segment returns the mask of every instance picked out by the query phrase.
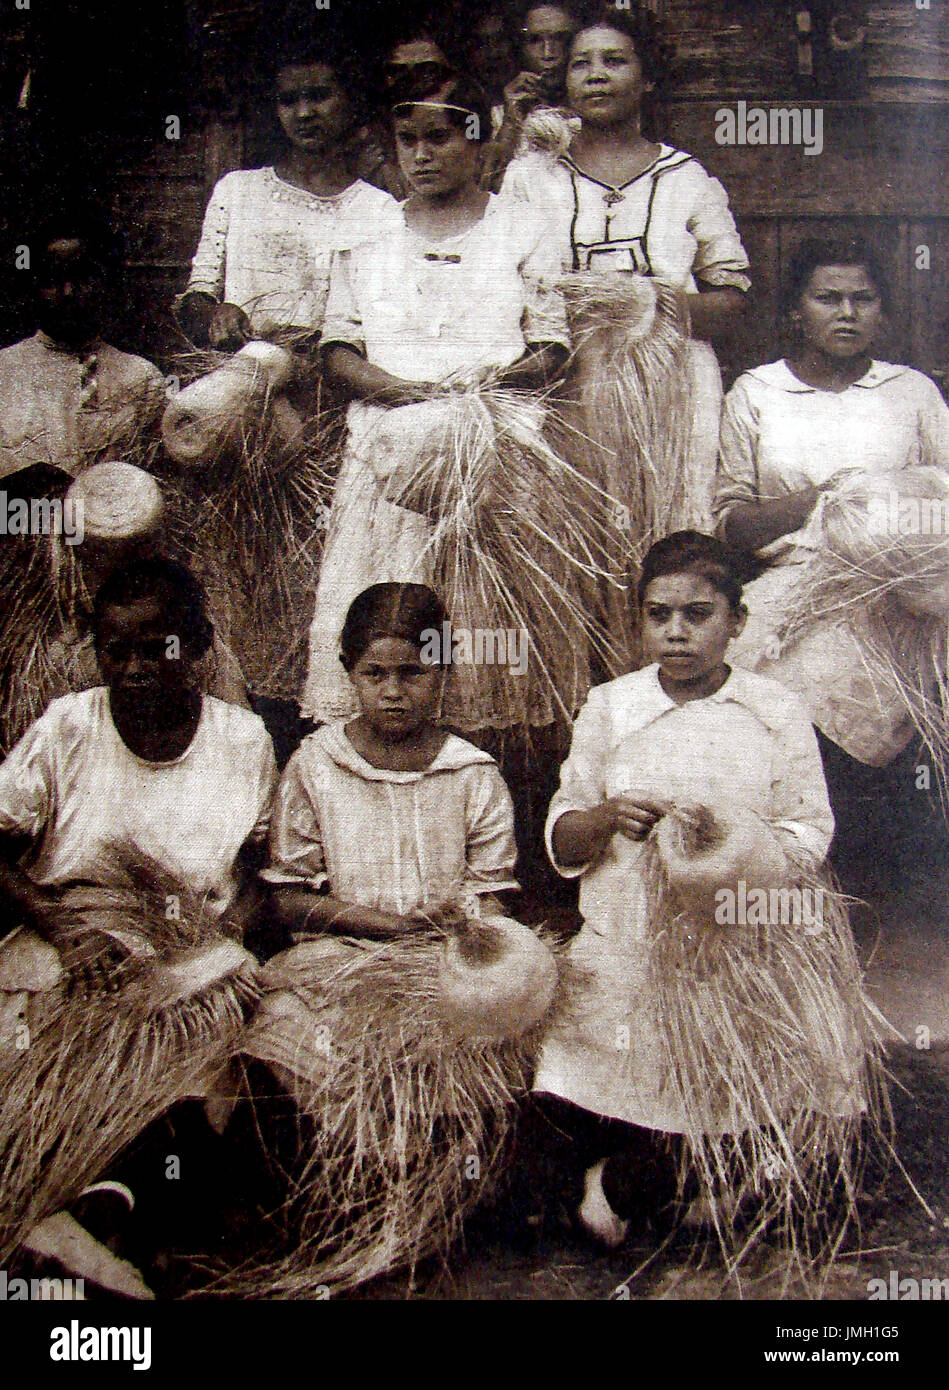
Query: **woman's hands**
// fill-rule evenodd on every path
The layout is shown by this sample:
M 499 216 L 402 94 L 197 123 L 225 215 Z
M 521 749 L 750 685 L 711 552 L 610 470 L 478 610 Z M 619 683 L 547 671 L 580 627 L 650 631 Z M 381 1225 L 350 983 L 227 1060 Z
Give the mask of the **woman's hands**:
M 616 833 L 634 842 L 643 841 L 658 821 L 669 810 L 669 803 L 647 791 L 631 790 L 607 799 L 588 811 L 566 812 L 556 823 L 553 833 L 553 846 L 557 860 L 565 867 L 574 867 L 593 862 L 603 855 Z
M 722 531 L 723 538 L 730 545 L 755 553 L 782 536 L 796 532 L 805 525 L 823 489 L 815 485 L 809 485 L 784 497 L 737 504 L 729 509 Z
M 249 319 L 244 311 L 237 305 L 226 302 L 215 306 L 209 317 L 207 331 L 208 344 L 213 349 L 225 352 L 237 351 L 253 338 L 253 333 Z

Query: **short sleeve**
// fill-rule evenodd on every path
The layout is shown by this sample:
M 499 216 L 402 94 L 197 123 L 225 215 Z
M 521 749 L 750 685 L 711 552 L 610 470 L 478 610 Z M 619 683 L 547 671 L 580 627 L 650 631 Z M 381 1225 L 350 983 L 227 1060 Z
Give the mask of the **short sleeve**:
M 773 828 L 780 832 L 791 857 L 814 868 L 826 858 L 834 832 L 834 820 L 815 731 L 799 699 L 787 691 L 786 716 L 775 731 L 777 745 L 772 785 L 771 822 Z
M 730 508 L 737 504 L 755 502 L 760 496 L 757 455 L 758 441 L 757 414 L 743 380 L 739 379 L 726 396 L 723 410 L 713 506 L 713 514 L 720 532 Z
M 692 267 L 693 277 L 714 288 L 732 287 L 746 292 L 752 283 L 745 273 L 749 266 L 749 260 L 739 236 L 724 187 L 717 179 L 705 174 L 706 182 L 687 225 L 689 231 L 698 244 Z
M 307 788 L 300 758 L 295 754 L 290 760 L 277 789 L 270 828 L 268 864 L 261 876 L 273 885 L 292 884 L 320 888 L 329 883 L 317 808 Z
M 226 176 L 215 185 L 205 213 L 198 246 L 192 261 L 192 266 L 186 292 L 203 292 L 221 301 L 225 285 L 227 242 L 231 216 L 230 177 Z
M 34 842 L 40 839 L 54 819 L 56 798 L 54 750 L 55 736 L 53 711 L 47 711 L 22 737 L 0 765 L 0 832 L 26 835 Z
M 545 841 L 551 862 L 563 877 L 578 877 L 586 870 L 586 865 L 562 867 L 555 857 L 552 839 L 554 827 L 561 816 L 571 811 L 587 811 L 600 804 L 606 798 L 604 760 L 610 744 L 610 721 L 608 708 L 595 688 L 576 718 L 569 755 L 561 769 L 559 787 L 552 800 L 545 827 Z
M 365 354 L 365 341 L 362 320 L 355 295 L 353 253 L 349 248 L 334 252 L 331 263 L 328 295 L 322 335 L 323 348 L 332 343 L 346 344 Z
M 467 870 L 463 890 L 476 893 L 489 893 L 520 887 L 514 873 L 517 852 L 514 834 L 514 810 L 510 794 L 496 765 L 479 765 L 473 790 L 468 800 L 466 820 L 466 856 Z

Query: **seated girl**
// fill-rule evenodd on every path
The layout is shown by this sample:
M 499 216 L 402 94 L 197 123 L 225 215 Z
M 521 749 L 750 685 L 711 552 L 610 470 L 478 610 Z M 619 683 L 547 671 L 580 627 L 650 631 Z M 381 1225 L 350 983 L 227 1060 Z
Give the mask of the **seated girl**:
M 440 600 L 426 585 L 385 583 L 366 588 L 350 605 L 341 637 L 342 660 L 361 707 L 349 722 L 325 725 L 306 738 L 287 766 L 276 798 L 268 878 L 274 886 L 278 914 L 298 943 L 263 967 L 264 999 L 243 1043 L 257 1104 L 275 1100 L 274 1077 L 295 1105 L 294 1133 L 308 1136 L 288 1158 L 300 1223 L 286 1253 L 242 1283 L 240 1291 L 304 1296 L 320 1286 L 343 1289 L 446 1245 L 467 1209 L 488 1192 L 507 1129 L 513 1094 L 525 1081 L 519 1038 L 549 1006 L 557 977 L 551 953 L 529 929 L 500 915 L 500 896 L 516 890 L 512 800 L 491 756 L 434 723 L 445 669 L 426 660 L 428 641 L 448 618 Z M 459 1153 L 469 1155 L 482 1180 L 466 1184 Z M 272 1127 L 268 1144 L 279 1149 L 280 1131 Z
M 0 1107 L 0 1163 L 5 1251 L 97 1177 L 149 1122 L 180 1097 L 202 1093 L 202 1068 L 222 1063 L 248 998 L 254 962 L 231 938 L 254 920 L 257 898 L 250 867 L 266 835 L 276 774 L 272 745 L 260 720 L 248 710 L 199 693 L 196 669 L 213 636 L 200 586 L 182 565 L 154 556 L 113 572 L 99 588 L 94 601 L 94 641 L 104 685 L 56 699 L 0 765 L 0 889 L 6 901 L 0 961 L 2 1023 L 0 1062 L 5 1078 Z M 150 1060 L 132 1081 L 116 1059 L 135 1054 L 141 1027 Z M 197 1034 L 191 1030 L 196 997 L 205 1009 Z M 30 1148 L 28 1113 L 38 1137 Z M 175 959 L 191 962 L 179 978 Z
M 762 924 L 772 935 L 764 950 L 738 919 L 729 926 L 687 894 L 679 869 L 693 851 L 712 891 L 741 892 L 727 868 L 717 880 L 701 854 L 714 848 L 723 863 L 736 835 L 745 839 L 748 885 L 769 872 L 772 888 L 815 875 L 831 840 L 833 823 L 813 729 L 796 696 L 770 680 L 726 665 L 726 648 L 745 623 L 740 583 L 730 552 L 710 536 L 680 531 L 651 547 L 637 589 L 648 666 L 593 690 L 576 722 L 573 741 L 548 818 L 548 850 L 561 875 L 579 878 L 583 925 L 568 954 L 577 971 L 562 1020 L 551 1025 L 542 1046 L 534 1086 L 553 1128 L 574 1137 L 568 1155 L 585 1173 L 578 1219 L 599 1240 L 618 1245 L 631 1225 L 671 1223 L 703 1177 L 708 1198 L 735 1168 L 739 1140 L 763 1163 L 771 1152 L 770 1123 L 783 1128 L 775 1174 L 798 1163 L 795 1126 L 815 1125 L 819 1114 L 850 1116 L 861 1108 L 858 973 L 847 926 L 825 913 L 824 931 L 807 931 L 808 922 Z M 785 1040 L 780 1018 L 768 1029 L 761 1022 L 765 980 L 794 1023 Z M 822 1021 L 800 1000 L 813 972 L 837 1041 L 827 1038 Z M 795 1094 L 800 1114 L 786 1116 L 787 1094 Z M 771 1062 L 788 1047 L 786 1072 Z M 730 1158 L 723 1149 L 722 1135 L 737 1141 Z

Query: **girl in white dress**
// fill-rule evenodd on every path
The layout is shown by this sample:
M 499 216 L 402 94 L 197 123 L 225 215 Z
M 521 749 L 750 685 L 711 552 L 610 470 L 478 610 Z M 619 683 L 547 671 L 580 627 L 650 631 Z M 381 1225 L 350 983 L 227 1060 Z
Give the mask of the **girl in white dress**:
M 703 1028 L 689 1012 L 715 1014 L 716 967 L 705 974 L 690 962 L 690 935 L 678 965 L 689 1002 L 671 1022 L 661 995 L 673 982 L 655 968 L 663 939 L 680 928 L 648 872 L 647 861 L 661 827 L 685 807 L 740 807 L 780 856 L 812 873 L 822 863 L 834 825 L 813 730 L 796 696 L 774 682 L 724 664 L 725 649 L 745 622 L 739 582 L 728 550 L 710 537 L 683 531 L 660 542 L 647 554 L 638 589 L 648 666 L 593 690 L 575 725 L 573 741 L 548 818 L 547 843 L 554 864 L 563 876 L 579 878 L 583 927 L 568 951 L 576 973 L 563 1015 L 546 1032 L 533 1085 L 558 1130 L 577 1136 L 574 1154 L 587 1168 L 579 1220 L 606 1244 L 619 1244 L 632 1221 L 667 1220 L 676 1215 L 676 1176 L 685 1143 L 699 1173 L 701 1144 L 757 1128 L 754 1110 L 784 1125 L 783 1097 L 773 1094 L 735 1111 L 731 1085 L 717 1092 L 711 1077 L 738 1062 L 718 1051 L 698 1100 L 685 1071 L 698 1054 Z M 806 1019 L 792 1044 L 811 1104 L 840 1116 L 859 1112 L 863 1103 L 851 989 L 858 978 L 848 929 L 843 928 L 839 973 L 828 972 L 820 993 L 839 1040 L 828 1046 L 818 1023 Z M 777 1047 L 777 1029 L 767 1038 L 755 1021 L 753 993 L 730 995 L 723 993 L 733 1030 L 760 1059 Z M 775 971 L 775 959 L 735 925 L 723 929 L 748 956 L 751 975 Z M 682 1035 L 696 1048 L 684 1064 L 669 1041 Z M 777 986 L 791 1012 L 798 1008 L 792 981 Z M 742 1013 L 750 997 L 750 1034 Z
M 355 398 L 348 411 L 348 441 L 334 497 L 310 637 L 309 669 L 302 704 L 303 713 L 319 720 L 337 718 L 353 711 L 353 692 L 338 660 L 339 636 L 350 601 L 370 583 L 392 580 L 431 581 L 433 525 L 429 517 L 388 500 L 385 491 L 393 460 L 375 442 L 398 408 L 433 400 L 453 389 L 489 380 L 492 385 L 534 389 L 550 381 L 566 358 L 568 342 L 564 304 L 554 285 L 558 272 L 556 253 L 535 215 L 478 188 L 481 142 L 490 128 L 482 97 L 455 78 L 430 99 L 395 108 L 395 137 L 402 171 L 412 190 L 393 225 L 368 244 L 339 253 L 334 262 L 324 335 L 325 367 Z M 470 729 L 492 725 L 492 711 L 477 705 L 454 723 Z M 472 621 L 470 615 L 457 612 L 456 622 Z
M 353 177 L 344 140 L 354 123 L 353 97 L 356 79 L 342 55 L 335 54 L 322 33 L 283 51 L 274 63 L 274 93 L 278 119 L 288 145 L 283 156 L 274 166 L 231 172 L 217 182 L 208 205 L 188 284 L 176 307 L 180 322 L 193 342 L 231 352 L 252 338 L 270 337 L 287 330 L 318 335 L 324 318 L 332 252 L 373 236 L 380 222 L 395 210 L 391 196 Z
M 767 568 L 746 590 L 750 621 L 731 654 L 738 664 L 774 677 L 798 692 L 821 733 L 836 816 L 854 823 L 864 820 L 874 789 L 864 770 L 891 765 L 911 742 L 914 727 L 898 689 L 874 677 L 862 652 L 863 613 L 852 608 L 825 617 L 798 640 L 783 644 L 779 630 L 792 613 L 796 584 L 823 541 L 816 504 L 850 474 L 877 475 L 928 466 L 949 470 L 949 409 L 930 379 L 908 367 L 875 360 L 871 354 L 888 306 L 888 289 L 873 255 L 859 242 L 804 242 L 790 271 L 787 305 L 797 341 L 789 357 L 751 370 L 739 378 L 725 400 L 715 507 L 721 536 L 754 555 Z M 860 808 L 852 798 L 863 783 Z

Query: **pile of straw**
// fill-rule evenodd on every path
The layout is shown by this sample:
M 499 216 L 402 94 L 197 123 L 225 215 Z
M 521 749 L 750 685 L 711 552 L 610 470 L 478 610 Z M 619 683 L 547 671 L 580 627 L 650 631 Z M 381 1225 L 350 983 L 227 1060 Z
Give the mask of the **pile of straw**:
M 834 620 L 846 620 L 859 646 L 864 668 L 874 687 L 895 693 L 928 748 L 944 800 L 949 796 L 949 529 L 949 480 L 941 469 L 920 467 L 877 475 L 850 472 L 821 496 L 811 520 L 816 542 L 786 599 L 786 615 L 776 635 L 782 651 L 790 649 L 818 626 Z M 907 523 L 915 514 L 922 524 L 918 529 Z
M 4 1263 L 34 1225 L 71 1202 L 153 1121 L 179 1100 L 202 1093 L 232 1052 L 256 998 L 256 964 L 224 924 L 150 859 L 118 848 L 110 858 L 106 886 L 86 885 L 64 893 L 57 910 L 61 954 L 67 968 L 73 946 L 88 948 L 91 932 L 103 955 L 117 948 L 128 953 L 118 991 L 83 996 L 63 985 L 49 998 L 40 1030 L 25 1049 L 2 1055 L 0 1067 L 0 1258 Z M 180 913 L 169 920 L 169 895 L 175 895 Z
M 377 469 L 386 474 L 385 494 L 390 502 L 428 515 L 431 525 L 427 558 L 434 584 L 458 628 L 529 634 L 527 674 L 516 674 L 506 664 L 456 665 L 460 703 L 475 724 L 525 729 L 557 719 L 569 720 L 586 694 L 588 649 L 615 656 L 611 634 L 583 602 L 582 580 L 604 578 L 598 559 L 617 539 L 605 493 L 553 449 L 542 433 L 546 415 L 535 396 L 488 386 L 479 390 L 455 391 L 440 399 L 387 411 L 370 443 Z
M 634 649 L 630 603 L 618 586 L 638 567 L 648 547 L 660 537 L 685 527 L 707 528 L 710 476 L 695 448 L 693 435 L 697 406 L 693 347 L 681 326 L 681 298 L 677 290 L 660 281 L 640 276 L 573 272 L 561 283 L 567 304 L 574 350 L 572 373 L 579 399 L 579 421 L 568 443 L 570 455 L 610 499 L 617 526 L 617 537 L 601 561 L 614 580 L 614 587 L 590 594 L 609 626 L 622 636 L 622 660 L 614 675 L 626 669 Z
M 244 1053 L 267 1063 L 295 1098 L 302 1124 L 313 1137 L 290 1181 L 292 1189 L 285 1217 L 291 1232 L 286 1253 L 231 1273 L 217 1288 L 246 1296 L 307 1297 L 324 1288 L 338 1293 L 403 1267 L 412 1272 L 424 1256 L 447 1253 L 467 1213 L 489 1197 L 501 1173 L 512 1128 L 514 1101 L 529 1085 L 529 1065 L 538 1026 L 553 998 L 558 971 L 548 949 L 528 929 L 502 919 L 471 923 L 459 919 L 445 931 L 421 927 L 417 935 L 383 944 L 322 938 L 275 957 L 264 969 L 265 1000 L 243 1044 Z M 480 1012 L 472 1006 L 480 976 L 487 977 Z M 469 989 L 459 983 L 465 960 L 473 982 Z
M 219 633 L 236 654 L 250 688 L 257 694 L 279 698 L 297 698 L 305 672 L 307 637 L 332 492 L 331 461 L 337 457 L 341 423 L 338 412 L 324 403 L 321 378 L 296 361 L 298 394 L 306 399 L 305 419 L 289 403 L 287 361 L 293 347 L 253 342 L 234 357 L 212 352 L 192 353 L 179 360 L 178 371 L 186 384 L 166 411 L 165 442 L 178 471 L 167 479 L 177 538 L 185 555 L 207 584 Z
M 737 1271 L 747 1253 L 765 1236 L 783 1249 L 788 1271 L 809 1279 L 818 1263 L 833 1256 L 854 1221 L 868 1139 L 888 1116 L 876 1012 L 865 995 L 843 899 L 829 880 L 804 863 L 774 858 L 776 840 L 770 829 L 718 807 L 673 808 L 665 834 L 677 849 L 668 855 L 656 830 L 645 845 L 643 867 L 651 916 L 650 978 L 671 1090 L 685 1116 L 688 1157 L 730 1272 Z M 777 920 L 773 907 L 765 920 L 718 924 L 703 881 L 736 891 L 739 878 L 763 887 L 762 855 L 778 870 L 771 888 L 821 890 L 819 917 Z M 696 869 L 681 871 L 691 859 Z

